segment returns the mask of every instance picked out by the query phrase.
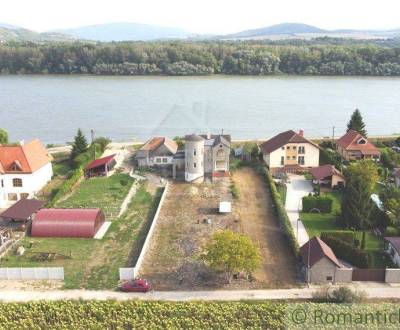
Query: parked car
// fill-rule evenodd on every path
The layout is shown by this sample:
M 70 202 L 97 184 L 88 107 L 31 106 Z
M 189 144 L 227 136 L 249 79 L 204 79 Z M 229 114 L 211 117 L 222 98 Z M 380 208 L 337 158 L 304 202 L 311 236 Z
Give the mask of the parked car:
M 141 292 L 145 293 L 151 290 L 151 286 L 147 280 L 141 279 L 136 279 L 132 280 L 125 281 L 119 286 L 119 290 L 125 292 Z

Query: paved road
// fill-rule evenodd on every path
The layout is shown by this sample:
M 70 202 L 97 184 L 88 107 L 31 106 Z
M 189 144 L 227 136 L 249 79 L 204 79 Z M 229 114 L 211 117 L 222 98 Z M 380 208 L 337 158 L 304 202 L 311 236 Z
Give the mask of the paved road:
M 312 294 L 317 287 L 311 288 L 278 289 L 266 290 L 250 290 L 226 291 L 222 290 L 210 291 L 156 291 L 144 294 L 140 293 L 125 293 L 113 291 L 66 290 L 41 291 L 5 290 L 0 290 L 0 301 L 7 302 L 22 302 L 44 300 L 66 300 L 64 299 L 103 300 L 112 299 L 120 301 L 135 299 L 146 300 L 185 301 L 197 300 L 212 301 L 259 300 L 281 300 L 308 299 L 312 298 Z M 389 298 L 400 299 L 400 287 L 394 287 L 383 284 L 369 284 L 355 285 L 367 293 L 368 298 Z
M 306 180 L 304 176 L 289 174 L 290 183 L 287 183 L 287 189 L 285 206 L 287 213 L 300 246 L 304 245 L 309 239 L 307 232 L 302 222 L 298 221 L 299 217 L 299 210 L 301 207 L 301 201 L 303 197 L 307 195 L 314 190 L 310 182 Z

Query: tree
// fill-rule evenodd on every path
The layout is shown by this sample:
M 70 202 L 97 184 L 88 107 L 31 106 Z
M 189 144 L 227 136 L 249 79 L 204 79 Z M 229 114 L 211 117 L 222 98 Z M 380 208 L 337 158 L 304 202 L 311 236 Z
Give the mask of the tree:
M 347 126 L 347 131 L 351 130 L 351 129 L 356 131 L 360 133 L 362 136 L 367 137 L 367 133 L 365 129 L 365 124 L 363 121 L 362 115 L 358 109 L 356 109 L 353 113 L 349 122 Z
M 351 164 L 346 174 L 346 186 L 343 198 L 342 199 L 342 218 L 347 227 L 350 227 L 362 230 L 362 235 L 361 248 L 364 249 L 365 245 L 365 238 L 366 230 L 371 226 L 371 214 L 374 205 L 371 199 L 371 195 L 373 192 L 377 181 L 379 177 L 377 167 L 375 163 L 367 160 L 364 160 L 359 162 Z
M 259 249 L 251 240 L 248 236 L 230 231 L 231 230 L 227 230 L 215 233 L 211 240 L 206 245 L 205 250 L 202 256 L 203 261 L 212 269 L 217 272 L 223 272 L 228 283 L 231 281 L 233 274 L 243 271 L 247 273 L 251 273 L 260 266 L 261 261 L 261 257 Z
M 7 144 L 9 142 L 8 139 L 8 134 L 6 130 L 0 128 L 0 144 Z
M 385 210 L 389 211 L 393 215 L 395 223 L 399 226 L 400 226 L 400 189 L 397 188 L 393 186 L 391 186 L 386 188 L 383 192 L 381 197 L 382 199 Z
M 78 156 L 83 153 L 88 149 L 88 144 L 86 138 L 83 134 L 81 129 L 78 129 L 77 134 L 74 139 L 74 141 L 72 147 L 71 156 L 71 160 L 73 160 Z

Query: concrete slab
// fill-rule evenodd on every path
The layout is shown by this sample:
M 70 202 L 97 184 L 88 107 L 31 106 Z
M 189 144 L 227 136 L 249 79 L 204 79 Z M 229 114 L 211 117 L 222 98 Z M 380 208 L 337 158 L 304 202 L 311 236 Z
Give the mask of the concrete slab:
M 111 221 L 107 221 L 103 223 L 103 224 L 97 232 L 95 236 L 94 235 L 94 239 L 102 239 L 108 230 L 111 225 L 112 222 Z

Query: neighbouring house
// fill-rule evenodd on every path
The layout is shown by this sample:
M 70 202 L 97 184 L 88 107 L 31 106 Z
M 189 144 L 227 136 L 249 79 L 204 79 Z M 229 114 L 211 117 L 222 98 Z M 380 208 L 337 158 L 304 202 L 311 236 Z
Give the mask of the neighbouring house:
M 302 130 L 297 133 L 292 130 L 287 131 L 277 135 L 260 145 L 260 147 L 264 161 L 273 174 L 279 172 L 299 172 L 319 166 L 319 154 L 320 150 L 317 145 L 304 137 L 304 133 Z
M 400 266 L 400 237 L 385 237 L 385 252 L 387 252 L 390 256 L 394 264 L 396 264 L 399 268 Z
M 369 159 L 379 161 L 381 153 L 377 147 L 376 147 L 358 132 L 353 130 L 349 130 L 349 131 L 338 140 L 337 139 L 336 145 L 338 153 L 342 156 L 342 158 L 348 161 L 354 160 Z
M 0 145 L 0 208 L 4 208 L 13 204 L 22 199 L 33 198 L 51 179 L 53 174 L 51 161 L 53 159 L 39 140 L 34 140 L 28 143 L 22 143 L 19 145 Z
M 93 238 L 104 223 L 105 221 L 105 216 L 102 210 L 98 209 L 42 209 L 37 212 L 32 221 L 31 234 L 32 237 L 51 237 L 86 238 Z
M 339 261 L 330 247 L 318 237 L 313 237 L 299 249 L 302 259 L 306 282 L 311 283 L 326 283 L 330 282 L 333 283 L 340 282 L 336 277 L 339 269 L 344 268 L 344 267 Z
M 396 168 L 394 174 L 395 184 L 399 189 L 400 187 L 400 168 Z
M 330 188 L 343 188 L 346 181 L 344 175 L 332 165 L 324 165 L 317 167 L 311 169 L 310 172 L 313 178 L 313 183 L 323 185 L 321 186 L 326 186 Z
M 32 220 L 33 216 L 44 206 L 45 202 L 39 200 L 31 199 L 21 199 L 6 210 L 0 214 L 0 218 L 7 221 L 17 221 L 26 222 Z
M 167 137 L 153 137 L 142 146 L 137 152 L 135 158 L 139 167 L 169 166 L 173 164 L 174 156 L 177 152 L 178 146 L 176 142 Z
M 194 134 L 185 136 L 185 180 L 189 182 L 196 181 L 202 181 L 206 177 L 216 178 L 229 176 L 229 162 L 231 146 L 231 139 L 230 135 L 213 135 L 209 134 L 205 135 L 199 135 Z
M 93 161 L 88 165 L 87 165 L 84 171 L 85 177 L 87 178 L 99 176 L 108 176 L 112 174 L 115 166 L 116 164 L 116 160 L 115 158 L 116 154 L 113 154 Z

